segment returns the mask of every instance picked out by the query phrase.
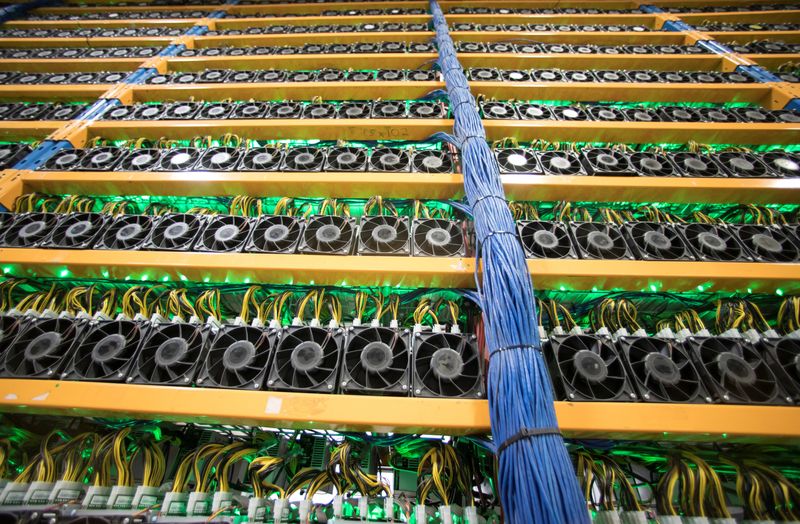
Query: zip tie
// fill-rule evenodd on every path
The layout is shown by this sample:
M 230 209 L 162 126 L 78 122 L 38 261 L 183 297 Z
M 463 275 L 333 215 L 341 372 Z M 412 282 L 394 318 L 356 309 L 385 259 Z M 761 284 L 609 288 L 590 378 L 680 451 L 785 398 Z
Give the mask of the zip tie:
M 531 344 L 516 344 L 513 345 L 497 348 L 489 352 L 489 356 L 490 358 L 496 354 L 504 351 L 516 349 L 525 349 L 529 348 L 533 349 L 535 347 Z
M 470 206 L 473 211 L 477 206 L 477 205 L 483 201 L 491 198 L 500 200 L 507 205 L 509 203 L 507 199 L 500 195 L 492 194 L 487 194 L 479 198 Z
M 509 446 L 521 440 L 539 436 L 552 435 L 563 436 L 559 429 L 551 427 L 549 428 L 523 428 L 517 433 L 509 438 L 497 447 L 497 453 L 498 456 Z

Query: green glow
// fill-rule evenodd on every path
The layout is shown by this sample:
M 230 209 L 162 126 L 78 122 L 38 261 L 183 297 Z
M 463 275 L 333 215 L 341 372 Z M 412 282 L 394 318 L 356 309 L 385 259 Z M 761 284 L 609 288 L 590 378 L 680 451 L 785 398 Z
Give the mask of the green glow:
M 101 275 L 105 278 L 109 278 L 110 274 L 108 270 L 103 270 L 101 273 Z
M 163 282 L 166 282 L 170 281 L 170 277 L 168 276 L 164 276 L 162 279 Z
M 783 296 L 784 292 L 782 289 L 778 288 L 777 290 L 776 288 L 776 294 L 779 296 Z
M 3 269 L 3 273 L 6 274 L 10 273 L 12 271 L 12 267 L 10 266 L 4 266 Z
M 655 292 L 658 290 L 658 287 L 654 284 L 649 285 L 650 291 Z
M 147 281 L 149 280 L 149 276 L 147 274 L 143 274 L 140 278 L 141 281 Z
M 70 272 L 67 268 L 63 269 L 59 272 L 59 277 L 64 278 L 68 277 L 70 274 Z

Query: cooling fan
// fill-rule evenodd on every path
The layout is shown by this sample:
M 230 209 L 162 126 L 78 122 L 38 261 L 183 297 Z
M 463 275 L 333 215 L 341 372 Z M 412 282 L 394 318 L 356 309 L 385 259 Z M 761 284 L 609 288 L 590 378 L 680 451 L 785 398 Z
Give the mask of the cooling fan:
M 242 156 L 242 149 L 230 147 L 213 147 L 207 149 L 197 164 L 195 169 L 199 170 L 216 171 L 232 171 Z
M 766 262 L 797 262 L 800 258 L 800 249 L 790 237 L 779 228 L 773 227 L 749 224 L 730 226 L 744 245 L 752 254 L 755 260 Z
M 590 119 L 587 113 L 582 108 L 566 106 L 554 106 L 552 109 L 554 115 L 557 120 L 568 121 L 585 121 Z
M 495 154 L 497 158 L 501 173 L 514 173 L 541 174 L 542 172 L 537 159 L 533 152 L 529 150 L 521 148 L 509 148 L 505 149 L 496 149 Z
M 339 146 L 328 149 L 324 170 L 340 172 L 365 171 L 367 163 L 367 149 L 358 147 L 344 147 Z
M 453 159 L 448 152 L 440 150 L 421 150 L 414 153 L 412 161 L 413 171 L 423 173 L 448 173 L 452 172 L 454 165 Z
M 581 258 L 588 259 L 634 259 L 633 255 L 619 228 L 616 224 L 589 222 L 572 222 L 570 227 L 576 241 Z
M 196 119 L 205 120 L 211 119 L 216 120 L 228 118 L 233 111 L 235 104 L 224 102 L 219 103 L 211 103 L 204 105 L 196 115 Z
M 791 110 L 775 110 L 771 112 L 773 116 L 775 116 L 778 122 L 785 123 L 796 123 L 800 122 L 800 115 L 798 112 Z
M 394 119 L 407 117 L 406 105 L 404 101 L 399 101 L 387 100 L 385 101 L 378 101 L 373 104 L 372 113 L 372 118 L 390 118 Z
M 538 153 L 538 158 L 541 166 L 545 174 L 552 175 L 586 175 L 587 173 L 577 154 L 571 151 L 546 151 Z
M 621 152 L 605 148 L 590 148 L 582 151 L 582 155 L 590 173 L 596 176 L 610 176 L 631 175 L 635 174 L 631 168 L 627 156 Z
M 89 327 L 80 340 L 67 366 L 61 375 L 61 379 L 97 381 L 123 381 L 127 376 L 147 327 L 141 323 L 127 320 L 117 321 L 102 321 Z
M 254 225 L 252 234 L 248 240 L 245 248 L 245 252 L 274 253 L 294 253 L 299 242 L 304 226 L 304 222 L 296 217 L 277 215 L 264 215 L 259 217 Z
M 531 75 L 527 71 L 521 70 L 501 70 L 500 73 L 502 80 L 506 81 L 519 82 L 526 82 L 531 80 Z
M 664 155 L 646 152 L 636 152 L 629 155 L 629 163 L 636 174 L 643 176 L 657 176 L 662 177 L 679 176 L 674 166 L 669 162 L 668 158 Z
M 643 260 L 694 260 L 693 255 L 676 229 L 669 224 L 653 222 L 629 222 L 624 224 L 623 228 L 631 242 L 637 249 Z
M 119 162 L 126 154 L 126 150 L 114 147 L 99 147 L 87 150 L 79 162 L 79 166 L 78 170 L 83 171 L 110 171 L 114 169 Z
M 763 123 L 772 123 L 777 121 L 777 118 L 770 112 L 761 108 L 755 107 L 735 107 L 730 110 L 737 115 L 742 122 Z
M 286 80 L 289 82 L 311 82 L 316 80 L 316 72 L 310 71 L 291 71 L 287 73 Z
M 589 108 L 589 113 L 592 119 L 598 121 L 624 121 L 625 117 L 624 113 L 618 109 L 608 106 L 593 106 Z
M 24 121 L 41 120 L 45 119 L 44 116 L 51 111 L 51 105 L 46 103 L 39 104 L 19 105 L 17 110 L 12 113 L 8 118 L 10 120 L 20 120 Z
M 375 76 L 374 72 L 364 71 L 353 71 L 348 74 L 346 81 L 350 81 L 359 82 L 364 82 L 371 81 L 375 80 Z
M 181 72 L 175 74 L 172 79 L 172 83 L 179 84 L 189 84 L 196 83 L 197 77 L 197 73 L 189 72 Z
M 724 225 L 696 223 L 676 225 L 682 234 L 688 245 L 695 253 L 698 259 L 704 261 L 748 261 L 749 257 L 740 243 L 730 229 Z
M 319 327 L 303 326 L 293 326 L 284 329 L 276 346 L 274 360 L 269 376 L 268 389 L 325 393 L 335 391 L 340 352 L 343 345 L 342 329 L 330 330 Z
M 65 149 L 57 152 L 55 155 L 45 162 L 41 169 L 55 171 L 71 171 L 78 167 L 85 152 L 84 150 L 70 149 Z
M 385 327 L 369 327 L 350 327 L 342 359 L 340 383 L 344 393 L 394 394 L 405 395 L 409 389 L 409 368 L 410 356 L 407 333 Z
M 594 74 L 598 81 L 602 83 L 617 82 L 628 82 L 629 80 L 625 73 L 623 71 L 603 70 L 596 70 Z
M 0 144 L 0 169 L 6 169 L 16 164 L 19 159 L 31 152 L 31 148 L 26 144 Z
M 237 169 L 243 171 L 277 171 L 283 159 L 283 150 L 272 147 L 260 147 L 258 148 L 248 149 L 243 156 Z
M 190 170 L 195 166 L 201 155 L 204 151 L 200 149 L 192 148 L 173 148 L 165 151 L 162 156 L 157 167 L 157 171 L 186 171 Z
M 545 354 L 550 365 L 552 379 L 557 393 L 563 400 L 576 401 L 626 401 L 635 400 L 636 396 L 628 378 L 623 361 L 609 338 L 589 335 L 555 335 L 550 338 L 545 348 Z
M 692 82 L 703 83 L 722 83 L 724 80 L 722 76 L 717 73 L 713 72 L 699 72 L 692 72 L 688 74 Z
M 511 103 L 501 102 L 482 102 L 481 107 L 482 117 L 489 119 L 515 119 L 519 118 L 515 108 Z
M 313 254 L 340 255 L 347 255 L 352 252 L 354 244 L 356 225 L 354 217 L 346 217 L 327 215 L 315 215 L 308 218 L 298 249 L 298 253 Z
M 354 118 L 360 119 L 369 118 L 372 110 L 371 103 L 367 102 L 360 102 L 345 102 L 340 105 L 337 113 L 339 118 L 355 119 Z
M 699 114 L 702 121 L 716 123 L 736 123 L 738 120 L 734 113 L 721 109 L 704 107 L 696 109 L 697 113 Z
M 676 71 L 665 71 L 661 72 L 655 72 L 658 77 L 659 81 L 669 83 L 689 83 L 693 81 L 692 77 L 688 74 L 682 72 Z
M 762 338 L 759 347 L 764 358 L 778 378 L 780 384 L 789 392 L 793 395 L 796 400 L 800 400 L 800 339 L 793 336 L 788 336 L 778 339 Z
M 647 71 L 628 71 L 628 76 L 633 82 L 642 83 L 655 83 L 660 81 L 659 76 L 653 72 Z
M 264 117 L 268 110 L 268 104 L 263 102 L 248 102 L 242 103 L 235 104 L 232 113 L 230 114 L 230 118 L 235 119 L 260 119 Z
M 379 81 L 402 81 L 406 79 L 406 72 L 403 70 L 378 70 L 375 78 Z
M 362 217 L 358 234 L 358 242 L 357 253 L 367 255 L 410 255 L 410 230 L 408 218 L 404 217 L 379 215 L 381 216 L 366 216 Z
M 689 337 L 684 342 L 713 398 L 719 402 L 735 404 L 785 404 L 790 400 L 786 394 L 782 392 L 774 373 L 751 344 L 742 340 L 720 337 Z
M 677 343 L 671 340 L 653 337 L 621 337 L 617 342 L 621 349 L 621 353 L 628 367 L 630 380 L 635 384 L 640 396 L 644 401 L 655 402 L 686 403 L 704 403 L 712 400 L 705 388 L 695 367 L 686 351 Z
M 772 170 L 772 176 L 778 176 L 795 177 L 800 176 L 800 156 L 790 153 L 779 151 L 770 151 L 762 155 L 761 160 Z
M 118 217 L 110 224 L 102 235 L 97 247 L 102 249 L 125 250 L 131 250 L 140 248 L 148 237 L 152 229 L 155 222 L 155 217 L 144 215 L 124 215 Z
M 725 174 L 711 156 L 702 154 L 686 152 L 677 152 L 669 155 L 672 161 L 684 176 L 708 178 L 709 177 L 724 177 Z
M 26 320 L 22 317 L 14 316 L 6 314 L 0 314 L 0 356 L 4 353 L 6 348 L 10 345 L 18 333 L 21 325 L 24 324 Z
M 409 104 L 408 115 L 411 118 L 445 118 L 445 109 L 441 104 L 433 102 L 413 102 Z
M 667 122 L 690 122 L 694 123 L 703 121 L 699 113 L 692 108 L 679 106 L 673 107 L 668 106 L 660 108 L 660 110 L 663 120 Z
M 766 165 L 756 156 L 750 153 L 736 152 L 723 152 L 713 155 L 715 159 L 731 177 L 761 178 L 772 176 Z
M 591 73 L 583 71 L 565 71 L 564 74 L 566 81 L 571 82 L 576 82 L 580 83 L 587 82 L 594 82 L 595 80 Z
M 468 79 L 474 81 L 496 81 L 500 80 L 500 74 L 498 70 L 493 68 L 473 68 L 468 71 Z
M 228 76 L 226 80 L 227 82 L 242 83 L 254 82 L 257 75 L 257 71 L 231 71 Z
M 17 215 L 6 231 L 1 243 L 8 247 L 17 247 L 24 248 L 37 247 L 49 236 L 56 226 L 63 215 L 53 213 L 36 212 Z
M 189 251 L 206 222 L 206 216 L 181 213 L 174 214 L 170 213 L 161 217 L 144 245 L 144 249 L 182 251 Z
M 208 343 L 209 329 L 189 323 L 165 323 L 151 327 L 145 338 L 127 381 L 142 384 L 165 385 L 189 385 L 197 372 L 200 363 L 205 355 Z
M 220 330 L 212 343 L 205 357 L 202 369 L 197 378 L 197 384 L 208 387 L 214 387 L 257 390 L 261 389 L 267 373 L 267 367 L 272 351 L 273 341 L 269 331 L 249 326 L 224 326 Z
M 557 259 L 570 258 L 578 258 L 565 224 L 560 222 L 536 221 L 518 221 L 517 226 L 518 233 L 527 257 L 532 259 L 545 258 Z
M 286 154 L 283 161 L 282 170 L 287 171 L 299 171 L 306 172 L 321 171 L 325 163 L 326 156 L 324 148 L 304 147 L 297 147 L 289 150 Z
M 62 121 L 76 119 L 85 111 L 88 105 L 84 104 L 58 104 L 53 107 L 52 111 L 47 113 L 42 119 L 47 120 L 55 120 Z
M 198 75 L 196 82 L 201 83 L 224 83 L 226 78 L 230 72 L 223 70 L 206 70 Z
M 175 102 L 167 107 L 162 117 L 165 120 L 185 120 L 192 119 L 200 110 L 202 106 L 202 103 L 194 102 Z
M 148 171 L 153 169 L 158 166 L 163 150 L 152 148 L 133 150 L 121 160 L 116 169 L 122 171 Z
M 46 247 L 77 249 L 86 249 L 91 248 L 108 223 L 108 215 L 97 213 L 92 213 L 80 212 L 67 214 L 60 220 L 45 243 Z
M 18 334 L 8 346 L 4 354 L 2 376 L 7 377 L 42 378 L 51 378 L 57 374 L 70 354 L 71 349 L 83 327 L 83 322 L 65 318 L 38 318 L 20 327 Z
M 135 120 L 158 120 L 162 118 L 166 112 L 167 106 L 163 104 L 141 104 L 134 107 L 134 109 L 130 119 Z
M 381 172 L 409 172 L 411 165 L 411 159 L 408 150 L 396 148 L 377 148 L 373 150 L 369 160 L 369 170 Z
M 532 104 L 520 104 L 517 108 L 522 119 L 531 120 L 553 120 L 555 117 L 550 107 L 544 105 Z
M 462 257 L 466 256 L 465 236 L 460 222 L 445 219 L 417 218 L 412 222 L 413 256 L 444 257 Z
M 435 333 L 421 332 L 415 334 L 413 338 L 412 362 L 414 397 L 482 398 L 483 394 L 483 384 L 481 358 L 473 336 L 448 333 Z
M 335 105 L 327 103 L 311 103 L 306 106 L 303 111 L 303 118 L 318 119 L 331 119 L 336 117 L 337 109 Z
M 250 233 L 252 224 L 252 220 L 248 217 L 227 215 L 218 215 L 211 218 L 208 224 L 198 238 L 193 250 L 198 251 L 227 252 L 236 252 L 241 251 Z

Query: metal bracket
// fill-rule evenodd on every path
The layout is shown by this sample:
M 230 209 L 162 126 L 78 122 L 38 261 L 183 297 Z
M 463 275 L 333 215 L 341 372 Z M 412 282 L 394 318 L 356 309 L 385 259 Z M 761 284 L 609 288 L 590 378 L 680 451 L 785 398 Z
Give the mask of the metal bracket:
M 65 149 L 72 149 L 73 147 L 71 143 L 65 140 L 54 141 L 50 140 L 45 140 L 34 150 L 17 163 L 13 168 L 17 170 L 34 170 L 43 164 L 59 151 Z
M 781 82 L 780 78 L 774 75 L 762 67 L 757 65 L 741 65 L 736 68 L 737 72 L 745 74 L 756 80 L 758 82 L 764 83 L 773 82 Z
M 653 5 L 644 4 L 639 6 L 639 8 L 642 12 L 651 14 L 664 13 L 664 12 L 660 7 Z
M 697 40 L 696 45 L 702 48 L 710 51 L 715 54 L 732 54 L 733 52 L 731 49 L 713 40 Z
M 662 30 L 672 32 L 692 31 L 693 27 L 689 26 L 689 25 L 682 21 L 676 20 L 668 20 L 663 23 Z

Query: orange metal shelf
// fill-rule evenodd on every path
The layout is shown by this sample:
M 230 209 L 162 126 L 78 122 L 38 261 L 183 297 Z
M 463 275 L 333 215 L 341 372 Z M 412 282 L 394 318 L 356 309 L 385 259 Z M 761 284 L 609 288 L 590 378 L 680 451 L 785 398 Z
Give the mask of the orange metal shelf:
M 85 19 L 83 20 L 14 20 L 3 23 L 3 29 L 63 29 L 92 27 L 99 28 L 119 28 L 142 27 L 190 27 L 204 19 L 200 18 L 176 18 L 172 19 L 161 18 L 157 19 L 120 19 L 98 20 Z
M 91 84 L 69 85 L 34 85 L 22 87 L 18 85 L 0 85 L 0 100 L 4 101 L 15 102 L 58 101 L 62 102 L 73 101 L 83 101 L 92 102 L 101 96 L 114 85 L 110 84 Z
M 139 67 L 146 59 L 140 58 L 95 58 L 79 59 L 0 59 L 0 70 L 7 71 L 46 72 L 85 72 L 108 71 L 132 71 Z
M 435 33 L 427 31 L 406 31 L 404 32 L 369 32 L 337 33 L 318 33 L 239 35 L 198 36 L 194 38 L 194 48 L 233 46 L 274 46 L 331 43 L 380 42 L 427 42 L 433 39 Z
M 450 35 L 455 42 L 462 41 L 497 42 L 501 41 L 532 40 L 537 42 L 556 43 L 609 45 L 645 44 L 680 45 L 691 43 L 685 34 L 678 32 L 660 32 L 656 31 L 644 32 L 554 32 L 472 31 L 451 31 Z
M 359 431 L 460 434 L 486 433 L 490 430 L 488 404 L 485 400 L 409 398 L 233 390 L 40 380 L 2 379 L 0 383 L 0 411 L 10 412 L 231 424 Z M 784 444 L 800 441 L 800 419 L 792 407 L 630 403 L 582 403 L 554 402 L 560 430 L 567 436 L 575 438 L 648 439 L 679 441 L 753 442 L 780 442 Z
M 725 12 L 723 13 L 686 13 L 676 14 L 681 20 L 691 25 L 699 25 L 706 21 L 717 23 L 791 23 L 800 22 L 800 10 L 776 10 L 774 11 Z
M 737 42 L 742 44 L 756 40 L 780 41 L 788 43 L 796 43 L 800 42 L 800 31 L 727 31 L 725 32 L 707 32 L 706 34 L 719 42 L 724 43 Z
M 393 69 L 404 69 L 429 68 L 439 58 L 436 53 L 366 53 L 364 54 L 269 55 L 229 56 L 207 57 L 171 57 L 167 59 L 167 66 L 169 71 L 201 71 L 205 69 L 223 68 L 244 69 L 279 69 L 302 70 L 330 68 L 351 69 L 361 69 L 372 64 L 380 64 L 380 68 Z
M 295 284 L 434 287 L 441 288 L 474 288 L 474 258 L 384 257 L 356 256 L 207 253 L 132 251 L 104 251 L 100 257 L 97 251 L 26 249 L 0 249 L 0 262 L 16 276 L 68 276 L 92 278 L 130 279 L 157 282 L 163 279 L 244 283 L 248 281 L 279 284 Z M 602 289 L 647 290 L 652 286 L 661 291 L 689 291 L 701 286 L 712 291 L 770 292 L 780 289 L 790 293 L 800 289 L 800 264 L 683 262 L 654 262 L 603 260 L 529 260 L 528 264 L 537 288 Z
M 5 121 L 0 123 L 0 140 L 10 141 L 31 140 L 41 140 L 57 130 L 68 124 L 68 122 L 60 121 Z

